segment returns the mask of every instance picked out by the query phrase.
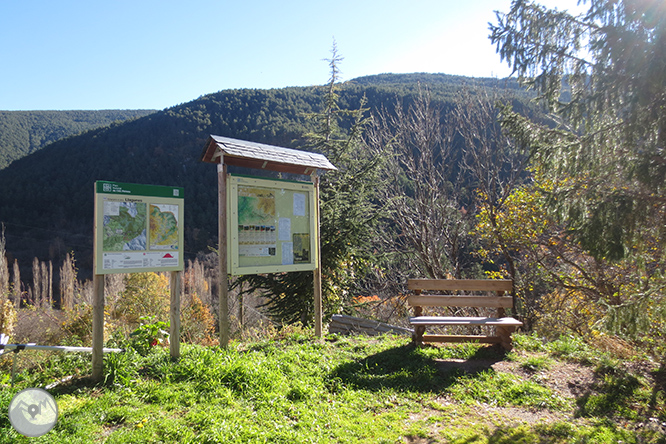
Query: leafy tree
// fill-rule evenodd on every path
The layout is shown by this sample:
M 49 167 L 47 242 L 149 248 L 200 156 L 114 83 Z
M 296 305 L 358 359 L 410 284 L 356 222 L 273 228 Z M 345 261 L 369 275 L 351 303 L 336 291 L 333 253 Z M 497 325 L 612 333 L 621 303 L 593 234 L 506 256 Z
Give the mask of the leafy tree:
M 487 224 L 486 246 L 497 251 L 503 260 L 504 267 L 503 274 L 516 281 L 517 273 L 515 240 L 505 233 L 512 228 L 505 225 L 509 222 L 502 220 L 501 214 L 506 212 L 506 206 L 511 194 L 522 182 L 526 176 L 526 168 L 529 158 L 501 128 L 499 119 L 501 111 L 508 100 L 497 93 L 479 89 L 473 93 L 467 90 L 461 92 L 452 113 L 451 122 L 462 141 L 464 153 L 463 163 L 464 171 L 468 172 L 476 190 L 476 200 L 477 210 Z
M 406 106 L 397 102 L 392 112 L 379 112 L 367 137 L 368 149 L 377 152 L 388 152 L 389 159 L 385 164 L 384 175 L 390 178 L 383 192 L 382 199 L 387 205 L 387 224 L 382 230 L 384 243 L 383 248 L 395 253 L 396 271 L 402 270 L 412 276 L 439 278 L 450 276 L 461 278 L 465 264 L 465 253 L 470 242 L 468 234 L 471 227 L 472 213 L 465 208 L 466 189 L 459 176 L 459 159 L 453 139 L 453 126 L 444 123 L 441 114 L 442 110 L 431 99 L 430 91 L 423 88 L 413 103 Z M 404 278 L 396 276 L 397 281 L 404 282 Z

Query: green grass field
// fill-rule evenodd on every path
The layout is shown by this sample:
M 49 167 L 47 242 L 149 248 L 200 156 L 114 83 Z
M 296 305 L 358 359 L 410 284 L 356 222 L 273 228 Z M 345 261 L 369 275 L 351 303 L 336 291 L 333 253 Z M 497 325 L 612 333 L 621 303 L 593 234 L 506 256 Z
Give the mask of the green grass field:
M 637 443 L 666 442 L 663 428 L 666 418 L 662 371 L 647 361 L 621 360 L 592 349 L 581 342 L 566 338 L 547 344 L 532 336 L 516 335 L 516 349 L 506 355 L 494 349 L 470 344 L 415 349 L 406 336 L 313 338 L 308 331 L 294 329 L 270 340 L 233 344 L 226 350 L 183 344 L 181 360 L 172 363 L 167 348 L 155 347 L 144 357 L 133 351 L 105 357 L 106 382 L 98 386 L 89 382 L 90 356 L 73 354 L 30 357 L 32 365 L 17 375 L 15 387 L 10 387 L 11 356 L 0 356 L 0 443 L 33 442 L 64 443 L 428 443 Z M 75 376 L 48 389 L 58 403 L 59 419 L 53 430 L 39 438 L 25 438 L 12 429 L 7 412 L 12 396 L 25 387 L 46 387 L 69 376 Z

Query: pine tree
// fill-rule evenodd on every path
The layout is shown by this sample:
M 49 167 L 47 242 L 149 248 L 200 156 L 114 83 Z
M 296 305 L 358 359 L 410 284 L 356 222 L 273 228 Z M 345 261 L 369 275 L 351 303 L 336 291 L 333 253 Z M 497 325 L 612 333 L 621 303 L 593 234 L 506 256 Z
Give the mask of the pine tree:
M 362 148 L 362 134 L 368 122 L 364 97 L 356 110 L 340 109 L 338 98 L 339 64 L 342 60 L 334 44 L 329 64 L 331 76 L 325 88 L 322 111 L 306 116 L 316 123 L 316 131 L 307 135 L 308 143 L 312 150 L 324 154 L 339 169 L 327 173 L 321 178 L 320 185 L 321 218 L 320 222 L 323 296 L 325 316 L 339 312 L 353 297 L 358 285 L 373 262 L 373 239 L 379 209 L 374 199 L 375 194 L 381 186 L 377 167 L 381 160 L 381 156 L 371 155 Z M 295 273 L 245 276 L 242 280 L 250 283 L 249 291 L 261 289 L 268 300 L 266 306 L 273 318 L 284 323 L 302 322 L 305 326 L 312 322 L 314 312 L 312 272 L 297 272 Z M 349 125 L 348 131 L 340 127 L 343 122 Z
M 539 253 L 549 252 L 547 269 L 567 302 L 578 298 L 590 309 L 601 311 L 601 319 L 586 328 L 604 328 L 608 332 L 646 343 L 660 341 L 666 331 L 666 263 L 664 256 L 666 243 L 666 61 L 666 3 L 659 1 L 612 0 L 581 0 L 582 4 L 590 4 L 587 12 L 575 16 L 565 11 L 550 10 L 533 2 L 515 0 L 507 14 L 497 13 L 497 23 L 490 26 L 491 37 L 503 59 L 511 65 L 523 83 L 537 92 L 537 100 L 551 113 L 548 121 L 531 120 L 507 109 L 503 113 L 503 126 L 517 141 L 530 149 L 538 192 L 543 193 L 547 207 L 558 232 L 550 234 Z
M 540 102 L 553 114 L 550 122 L 536 122 L 509 112 L 505 113 L 504 125 L 516 139 L 532 148 L 535 163 L 557 186 L 550 194 L 554 214 L 591 254 L 598 258 L 617 259 L 624 257 L 649 232 L 662 247 L 666 246 L 666 197 L 666 89 L 666 7 L 663 2 L 590 0 L 588 12 L 576 16 L 526 1 L 514 1 L 509 12 L 497 15 L 497 24 L 490 26 L 491 37 L 503 59 L 507 61 L 525 84 L 537 91 Z

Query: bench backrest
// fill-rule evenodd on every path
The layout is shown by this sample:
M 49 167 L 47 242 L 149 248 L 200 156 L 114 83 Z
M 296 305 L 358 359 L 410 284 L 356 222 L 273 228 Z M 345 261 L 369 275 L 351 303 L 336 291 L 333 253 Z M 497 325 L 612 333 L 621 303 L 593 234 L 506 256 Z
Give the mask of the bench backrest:
M 513 296 L 501 296 L 513 290 L 513 280 L 472 280 L 464 279 L 460 280 L 452 279 L 409 279 L 407 288 L 415 293 L 408 297 L 408 305 L 413 306 L 440 306 L 463 307 L 480 307 L 513 308 Z M 496 296 L 466 295 L 423 294 L 423 291 L 456 291 L 479 292 L 496 292 Z

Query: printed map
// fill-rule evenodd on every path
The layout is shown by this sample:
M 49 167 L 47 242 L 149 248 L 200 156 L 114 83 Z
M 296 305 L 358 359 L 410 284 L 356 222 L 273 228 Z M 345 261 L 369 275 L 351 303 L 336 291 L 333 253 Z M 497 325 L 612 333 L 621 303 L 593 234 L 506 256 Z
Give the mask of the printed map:
M 160 204 L 150 204 L 150 248 L 157 250 L 174 250 L 178 249 L 179 234 L 178 231 L 178 205 Z
M 238 186 L 238 218 L 239 224 L 256 225 L 266 224 L 275 220 L 275 194 L 273 190 L 261 188 Z
M 104 206 L 103 231 L 103 251 L 146 250 L 146 229 L 147 205 L 143 203 L 123 202 L 105 201 Z

